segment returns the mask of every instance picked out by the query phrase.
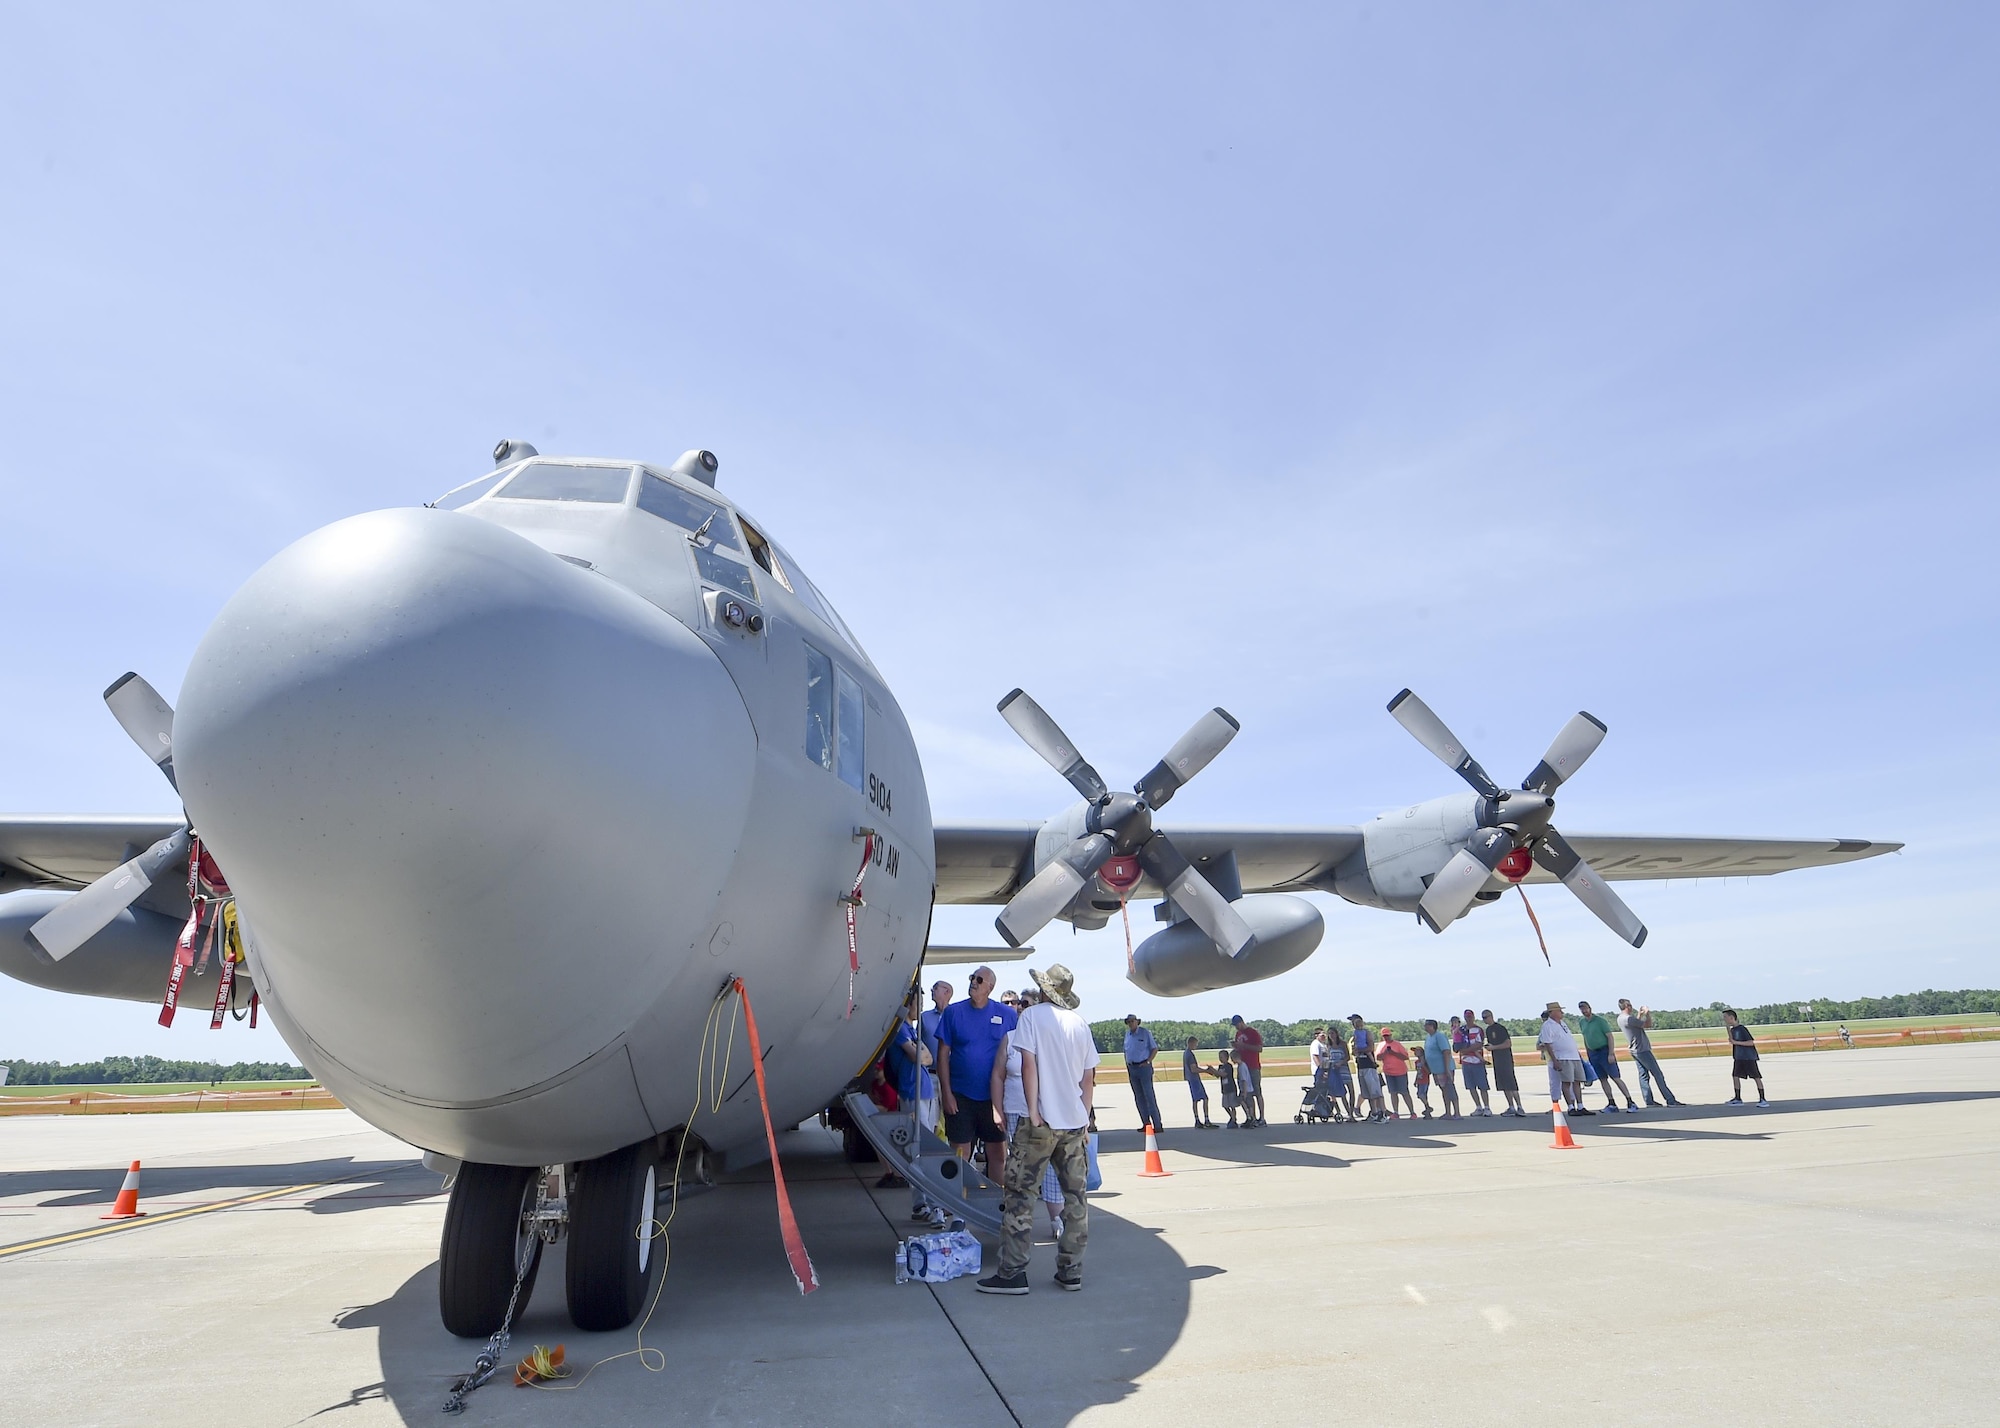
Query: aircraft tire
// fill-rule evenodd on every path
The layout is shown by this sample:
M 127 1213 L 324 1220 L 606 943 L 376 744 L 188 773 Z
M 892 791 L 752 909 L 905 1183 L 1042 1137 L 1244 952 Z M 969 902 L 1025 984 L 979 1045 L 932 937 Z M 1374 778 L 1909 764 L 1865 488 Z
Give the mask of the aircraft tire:
M 843 1157 L 850 1163 L 872 1163 L 879 1160 L 878 1154 L 856 1126 L 849 1122 L 842 1126 Z
M 665 1246 L 651 1230 L 659 1184 L 659 1166 L 653 1142 L 647 1141 L 579 1165 L 570 1193 L 566 1285 L 569 1314 L 576 1327 L 587 1332 L 616 1331 L 629 1325 L 643 1312 L 664 1269 Z
M 496 1333 L 504 1320 L 515 1280 L 520 1251 L 532 1255 L 515 1310 L 517 1320 L 531 1298 L 543 1247 L 539 1239 L 521 1234 L 521 1213 L 535 1202 L 537 1168 L 466 1163 L 460 1167 L 449 1201 L 441 1239 L 439 1289 L 441 1317 L 448 1332 L 461 1337 L 484 1338 Z

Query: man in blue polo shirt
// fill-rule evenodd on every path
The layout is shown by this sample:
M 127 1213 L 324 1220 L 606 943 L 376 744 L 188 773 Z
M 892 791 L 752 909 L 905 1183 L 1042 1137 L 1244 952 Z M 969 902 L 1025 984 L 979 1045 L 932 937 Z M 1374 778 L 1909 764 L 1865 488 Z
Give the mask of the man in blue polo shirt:
M 1018 1013 L 991 998 L 997 980 L 991 967 L 981 966 L 969 978 L 967 1000 L 944 1007 L 937 1024 L 938 1072 L 948 1140 L 960 1157 L 969 1159 L 972 1140 L 977 1139 L 986 1144 L 987 1177 L 1003 1185 L 1007 1147 L 1001 1120 L 990 1098 L 993 1067 L 1000 1042 L 1017 1026 Z

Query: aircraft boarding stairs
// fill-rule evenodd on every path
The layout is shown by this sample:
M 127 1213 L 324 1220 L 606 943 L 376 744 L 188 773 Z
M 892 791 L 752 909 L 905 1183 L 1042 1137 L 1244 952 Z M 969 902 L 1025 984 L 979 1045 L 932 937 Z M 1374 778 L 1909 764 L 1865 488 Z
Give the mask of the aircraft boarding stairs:
M 884 1111 L 861 1092 L 844 1096 L 842 1106 L 858 1131 L 876 1151 L 884 1165 L 912 1183 L 933 1204 L 965 1222 L 967 1228 L 997 1236 L 1001 1233 L 1001 1187 L 981 1173 L 975 1166 L 958 1158 L 930 1127 L 918 1127 L 911 1111 Z

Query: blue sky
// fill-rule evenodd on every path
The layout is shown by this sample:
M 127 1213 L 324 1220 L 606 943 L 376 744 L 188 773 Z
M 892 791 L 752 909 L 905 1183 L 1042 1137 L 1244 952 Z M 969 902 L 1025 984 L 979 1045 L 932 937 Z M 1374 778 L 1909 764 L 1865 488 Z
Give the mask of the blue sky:
M 9 11 L 0 21 L 0 283 L 0 594 L 11 617 L 0 725 L 0 810 L 167 811 L 170 799 L 97 700 L 110 677 L 138 667 L 171 696 L 205 623 L 250 570 L 310 529 L 359 510 L 421 501 L 475 474 L 503 434 L 553 450 L 667 459 L 697 443 L 720 453 L 722 483 L 789 546 L 857 630 L 918 728 L 938 817 L 1044 817 L 1067 796 L 993 712 L 1014 684 L 1032 689 L 1115 782 L 1134 779 L 1203 708 L 1224 704 L 1245 732 L 1171 810 L 1182 821 L 1347 823 L 1454 786 L 1382 707 L 1413 684 L 1499 774 L 1519 778 L 1574 709 L 1598 713 L 1612 736 L 1562 800 L 1568 829 L 1902 838 L 1901 856 L 1772 880 L 1624 887 L 1653 935 L 1636 954 L 1553 890 L 1537 900 L 1557 959 L 1548 973 L 1512 900 L 1433 938 L 1412 920 L 1329 902 L 1327 942 L 1287 978 L 1174 1005 L 1127 987 L 1118 932 L 1040 940 L 1075 967 L 1091 1014 L 1407 1015 L 1628 994 L 1663 1005 L 1994 984 L 1995 515 L 2000 229 L 1992 160 L 2000 22 L 1989 7 L 1776 6 L 1390 6 L 698 8 L 549 14 L 532 7 Z M 272 1036 L 157 1029 L 143 1006 L 72 1001 L 0 983 L 0 1055 L 282 1055 Z M 941 912 L 940 941 L 990 938 L 990 910 Z

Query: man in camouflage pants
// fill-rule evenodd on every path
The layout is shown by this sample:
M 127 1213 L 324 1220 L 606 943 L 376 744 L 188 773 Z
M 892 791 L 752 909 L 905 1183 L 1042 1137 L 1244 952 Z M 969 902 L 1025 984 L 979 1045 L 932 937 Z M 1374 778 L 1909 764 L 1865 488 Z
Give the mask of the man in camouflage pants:
M 1071 972 L 1057 963 L 1044 972 L 1031 972 L 1045 999 L 1023 1013 L 1008 1039 L 1021 1053 L 1023 1091 L 1029 1110 L 1016 1129 L 1007 1159 L 1002 1205 L 1002 1237 L 997 1271 L 976 1285 L 983 1293 L 1024 1295 L 1029 1292 L 1026 1270 L 1044 1166 L 1053 1164 L 1064 1195 L 1064 1213 L 1058 1243 L 1055 1283 L 1070 1292 L 1082 1289 L 1082 1261 L 1087 1238 L 1088 1130 L 1099 1056 L 1088 1026 L 1077 1014 Z
M 1024 1120 L 1017 1130 L 1010 1151 L 1002 1208 L 1001 1276 L 1016 1272 L 1025 1277 L 1045 1164 L 1054 1165 L 1065 1203 L 1058 1240 L 1056 1270 L 1058 1283 L 1074 1279 L 1080 1288 L 1080 1270 L 1088 1235 L 1085 1190 L 1087 1178 L 1087 1129 L 1060 1131 Z

